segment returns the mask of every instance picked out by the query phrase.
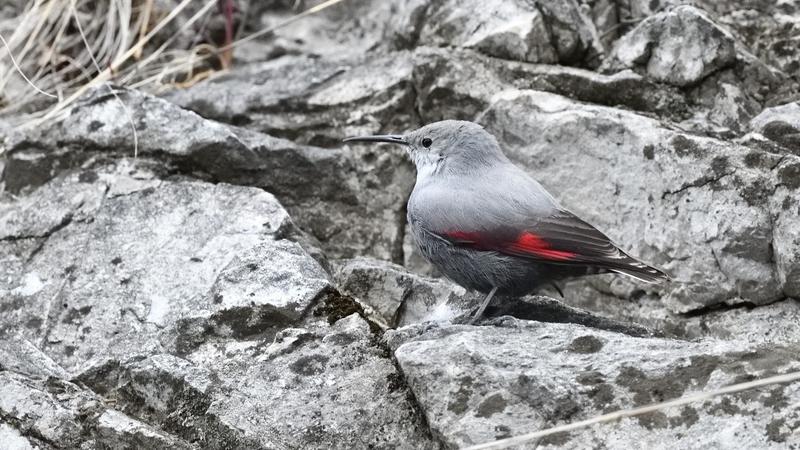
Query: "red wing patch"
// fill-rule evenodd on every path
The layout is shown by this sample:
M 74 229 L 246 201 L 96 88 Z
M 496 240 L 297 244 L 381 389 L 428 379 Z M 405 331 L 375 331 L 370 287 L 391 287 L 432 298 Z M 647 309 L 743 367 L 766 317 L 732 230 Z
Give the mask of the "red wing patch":
M 515 241 L 505 242 L 484 238 L 479 233 L 475 232 L 452 231 L 444 234 L 447 238 L 455 243 L 463 245 L 469 245 L 479 250 L 491 250 L 521 255 L 526 255 L 556 261 L 565 261 L 573 258 L 578 255 L 572 252 L 552 249 L 550 244 L 540 237 L 533 233 L 525 232 L 519 235 Z
M 535 255 L 547 259 L 561 261 L 569 260 L 576 256 L 576 253 L 552 249 L 550 244 L 535 234 L 528 232 L 523 232 L 516 241 L 505 246 L 508 250 L 521 253 Z

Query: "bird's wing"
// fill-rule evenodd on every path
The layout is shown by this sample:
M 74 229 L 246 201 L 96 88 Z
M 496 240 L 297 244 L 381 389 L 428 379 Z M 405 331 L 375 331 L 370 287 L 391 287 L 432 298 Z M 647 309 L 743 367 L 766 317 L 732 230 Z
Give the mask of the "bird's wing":
M 631 257 L 621 250 L 603 233 L 565 209 L 538 183 L 521 170 L 509 163 L 477 175 L 471 182 L 458 183 L 443 181 L 416 188 L 409 203 L 409 218 L 415 226 L 454 245 L 466 247 L 481 251 L 491 251 L 544 263 L 589 266 L 625 274 L 646 281 L 657 281 L 667 278 L 664 273 Z
M 653 282 L 668 278 L 665 273 L 633 258 L 621 250 L 604 234 L 591 225 L 566 210 L 558 209 L 553 214 L 539 218 L 529 218 L 526 223 L 496 222 L 491 226 L 473 230 L 441 230 L 438 234 L 454 245 L 464 246 L 479 250 L 492 251 L 545 263 L 569 265 L 592 266 L 628 275 L 644 281 Z

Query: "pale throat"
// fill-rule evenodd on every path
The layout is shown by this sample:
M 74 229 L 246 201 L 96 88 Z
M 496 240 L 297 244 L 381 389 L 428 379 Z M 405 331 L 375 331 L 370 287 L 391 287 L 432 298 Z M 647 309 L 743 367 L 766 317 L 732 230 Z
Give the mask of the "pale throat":
M 410 155 L 415 164 L 417 173 L 416 178 L 417 185 L 430 179 L 439 169 L 442 160 L 441 159 L 438 154 L 417 152 L 411 152 Z

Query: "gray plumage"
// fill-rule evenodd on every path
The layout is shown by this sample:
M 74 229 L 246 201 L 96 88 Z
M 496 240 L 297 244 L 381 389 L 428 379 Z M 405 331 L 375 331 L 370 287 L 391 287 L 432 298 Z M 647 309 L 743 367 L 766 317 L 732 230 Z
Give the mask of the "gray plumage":
M 518 296 L 527 294 L 544 284 L 570 277 L 612 271 L 653 283 L 666 278 L 664 273 L 629 256 L 612 243 L 608 237 L 564 208 L 537 182 L 505 156 L 495 138 L 479 125 L 464 121 L 443 121 L 430 124 L 403 136 L 391 135 L 350 138 L 345 141 L 388 142 L 405 145 L 417 169 L 416 182 L 408 204 L 408 221 L 417 245 L 423 255 L 446 276 L 466 288 L 488 293 L 484 308 L 494 293 Z

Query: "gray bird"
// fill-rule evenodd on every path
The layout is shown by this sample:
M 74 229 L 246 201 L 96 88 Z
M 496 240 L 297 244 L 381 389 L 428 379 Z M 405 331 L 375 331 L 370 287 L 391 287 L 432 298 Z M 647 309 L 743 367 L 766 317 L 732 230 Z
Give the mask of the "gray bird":
M 408 203 L 407 216 L 417 246 L 425 258 L 449 278 L 463 287 L 488 294 L 470 323 L 479 319 L 494 295 L 523 296 L 544 285 L 570 277 L 609 272 L 624 274 L 646 282 L 655 282 L 667 279 L 666 274 L 626 254 L 604 234 L 563 207 L 537 182 L 504 155 L 496 139 L 479 125 L 471 122 L 447 120 L 430 124 L 404 135 L 381 135 L 346 138 L 345 142 L 384 142 L 404 145 L 417 168 L 416 182 Z

